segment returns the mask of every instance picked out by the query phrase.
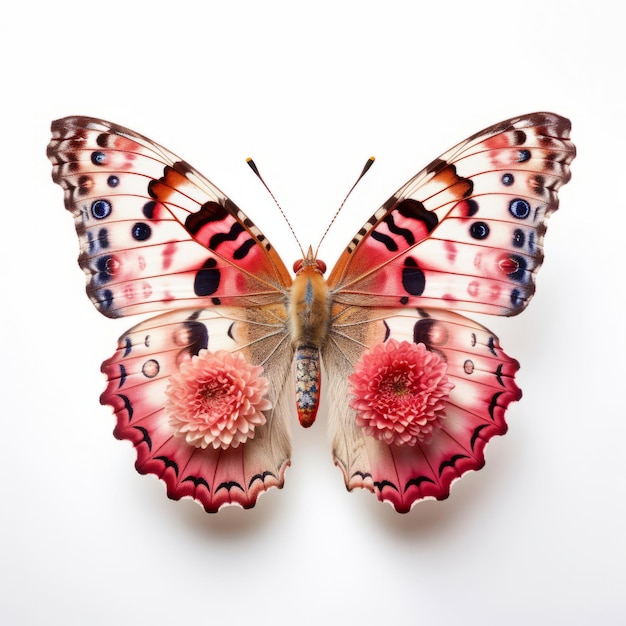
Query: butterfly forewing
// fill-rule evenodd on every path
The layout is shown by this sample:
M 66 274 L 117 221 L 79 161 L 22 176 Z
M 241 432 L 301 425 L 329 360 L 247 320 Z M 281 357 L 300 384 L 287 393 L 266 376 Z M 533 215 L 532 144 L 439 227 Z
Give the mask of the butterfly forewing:
M 291 281 L 288 271 L 269 243 L 249 219 L 216 187 L 178 157 L 146 138 L 120 126 L 91 118 L 71 117 L 53 122 L 48 154 L 53 163 L 53 179 L 64 188 L 66 207 L 74 216 L 81 247 L 79 262 L 88 277 L 87 292 L 99 311 L 112 317 L 193 306 L 221 304 L 247 306 L 281 301 Z
M 357 234 L 340 258 L 329 278 L 336 302 L 370 306 L 426 306 L 501 315 L 515 315 L 523 310 L 534 292 L 534 275 L 543 261 L 543 241 L 547 217 L 558 208 L 557 189 L 571 178 L 569 166 L 576 152 L 569 138 L 570 122 L 554 114 L 538 113 L 509 120 L 486 129 L 444 154 L 407 183 L 380 208 Z

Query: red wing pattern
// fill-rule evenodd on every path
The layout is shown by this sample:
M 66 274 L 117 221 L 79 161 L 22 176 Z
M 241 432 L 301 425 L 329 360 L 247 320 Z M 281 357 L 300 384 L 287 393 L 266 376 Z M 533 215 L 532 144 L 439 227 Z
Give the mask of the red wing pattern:
M 268 307 L 250 310 L 228 307 L 213 307 L 205 310 L 181 310 L 154 317 L 136 326 L 121 337 L 116 353 L 101 365 L 109 384 L 101 397 L 101 402 L 112 406 L 117 418 L 115 437 L 132 441 L 137 453 L 136 469 L 143 474 L 155 474 L 166 483 L 168 496 L 176 500 L 186 496 L 194 498 L 210 513 L 227 504 L 238 504 L 244 508 L 253 507 L 260 493 L 272 487 L 282 487 L 286 468 L 290 463 L 290 441 L 287 420 L 294 398 L 283 393 L 291 366 L 293 350 L 284 331 L 284 321 L 277 318 L 282 312 Z M 203 349 L 215 352 L 219 350 L 242 351 L 251 364 L 264 366 L 264 374 L 271 382 L 268 397 L 274 408 L 265 412 L 267 421 L 245 444 L 223 450 L 203 449 L 188 444 L 175 434 L 165 409 L 166 391 L 171 375 L 179 371 L 181 364 Z
M 505 413 L 509 403 L 520 398 L 521 393 L 513 378 L 520 365 L 501 350 L 497 337 L 486 328 L 462 316 L 441 310 L 389 309 L 372 309 L 337 305 L 334 309 L 334 322 L 329 342 L 323 354 L 332 397 L 330 418 L 335 462 L 342 471 L 349 491 L 358 486 L 373 491 L 381 501 L 388 501 L 399 512 L 408 512 L 417 501 L 426 498 L 446 499 L 449 494 L 451 483 L 468 471 L 480 469 L 484 464 L 484 447 L 492 437 L 506 433 Z M 413 445 L 389 445 L 366 435 L 356 424 L 356 413 L 342 399 L 350 396 L 348 378 L 365 347 L 371 347 L 389 338 L 416 343 L 423 343 L 428 350 L 438 353 L 447 363 L 447 374 L 454 387 L 450 393 L 443 426 L 435 431 L 430 443 Z
M 81 248 L 79 262 L 87 277 L 87 292 L 97 309 L 107 316 L 114 317 L 195 306 L 224 305 L 252 306 L 281 301 L 292 279 L 273 248 L 251 221 L 216 187 L 178 157 L 143 136 L 109 122 L 83 117 L 70 117 L 53 122 L 48 154 L 53 164 L 53 180 L 64 188 L 66 208 L 73 214 Z
M 534 276 L 543 261 L 543 241 L 547 217 L 558 208 L 557 190 L 570 179 L 570 164 L 575 155 L 575 148 L 569 140 L 570 121 L 550 113 L 537 113 L 505 121 L 474 135 L 437 159 L 405 185 L 378 210 L 353 239 L 337 263 L 328 280 L 336 302 L 365 306 L 408 306 L 433 307 L 500 315 L 515 315 L 523 310 L 534 293 Z

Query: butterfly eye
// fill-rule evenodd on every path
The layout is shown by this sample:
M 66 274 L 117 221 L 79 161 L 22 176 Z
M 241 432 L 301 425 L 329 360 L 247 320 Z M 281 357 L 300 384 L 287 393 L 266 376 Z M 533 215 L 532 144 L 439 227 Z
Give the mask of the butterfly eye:
M 327 267 L 325 262 L 316 258 L 314 262 L 317 267 L 317 270 L 323 275 L 326 271 Z M 304 259 L 300 259 L 295 261 L 293 265 L 293 270 L 295 274 L 299 273 L 303 269 L 304 265 Z M 313 265 L 310 261 L 308 265 Z

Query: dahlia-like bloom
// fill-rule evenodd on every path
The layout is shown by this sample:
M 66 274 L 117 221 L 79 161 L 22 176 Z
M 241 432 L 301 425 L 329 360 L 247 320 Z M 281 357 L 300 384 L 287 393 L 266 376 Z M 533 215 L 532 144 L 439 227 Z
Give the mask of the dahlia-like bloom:
M 447 364 L 437 353 L 428 351 L 425 345 L 391 339 L 364 352 L 349 379 L 353 396 L 349 405 L 357 411 L 356 423 L 365 430 L 366 434 L 389 444 L 413 446 L 417 443 L 428 443 L 435 428 L 441 427 L 449 392 L 454 386 L 446 377 Z
M 254 437 L 256 427 L 264 424 L 266 420 L 262 411 L 272 408 L 270 401 L 264 398 L 270 382 L 262 376 L 263 367 L 250 365 L 242 355 L 222 350 L 215 353 L 202 349 L 197 356 L 182 364 L 178 372 L 171 376 L 166 392 L 167 399 L 165 407 L 171 424 L 177 436 L 184 437 L 188 444 L 200 448 L 226 449 L 237 446 Z

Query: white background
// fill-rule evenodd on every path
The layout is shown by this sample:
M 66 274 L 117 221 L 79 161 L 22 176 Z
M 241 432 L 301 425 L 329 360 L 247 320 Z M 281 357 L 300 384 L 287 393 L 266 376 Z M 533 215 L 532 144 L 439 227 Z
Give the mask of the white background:
M 626 619 L 625 410 L 624 254 L 626 229 L 623 18 L 618 3 L 605 1 L 443 2 L 313 2 L 71 2 L 60 0 L 48 3 L 11 2 L 4 7 L 0 26 L 2 131 L 0 135 L 2 240 L 0 251 L 2 404 L 0 442 L 0 624 L 7 624 L 394 624 L 623 624 Z M 464 137 L 499 120 L 535 110 L 551 110 L 571 118 L 578 151 L 571 183 L 561 191 L 561 209 L 551 220 L 537 295 L 528 310 L 518 318 L 480 320 L 498 333 L 506 351 L 523 364 L 518 379 L 525 396 L 508 411 L 509 433 L 487 446 L 487 467 L 455 484 L 449 501 L 423 503 L 403 517 L 365 492 L 346 493 L 340 472 L 332 465 L 323 416 L 310 432 L 294 426 L 294 456 L 284 489 L 264 495 L 254 510 L 229 509 L 210 517 L 192 501 L 169 502 L 158 479 L 135 474 L 133 447 L 112 437 L 113 417 L 97 400 L 105 384 L 98 366 L 113 351 L 117 336 L 137 320 L 110 321 L 97 314 L 84 294 L 84 278 L 75 261 L 78 249 L 71 217 L 63 209 L 61 190 L 52 183 L 45 153 L 51 119 L 72 114 L 99 116 L 131 127 L 170 148 L 204 172 L 252 217 L 291 266 L 298 250 L 272 203 L 243 160 L 253 155 L 304 244 L 316 243 L 366 158 L 374 153 L 378 161 L 351 198 L 320 254 L 330 265 L 366 218 L 408 177 Z

